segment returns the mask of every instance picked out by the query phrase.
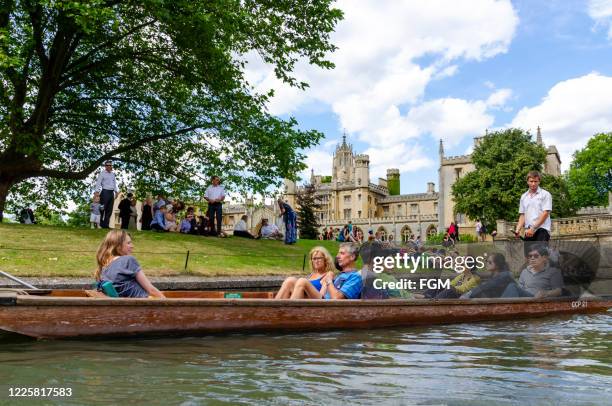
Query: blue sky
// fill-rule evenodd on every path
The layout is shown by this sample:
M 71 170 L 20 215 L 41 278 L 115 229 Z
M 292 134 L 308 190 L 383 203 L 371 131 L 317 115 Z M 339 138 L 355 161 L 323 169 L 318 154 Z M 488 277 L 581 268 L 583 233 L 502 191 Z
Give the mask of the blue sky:
M 428 181 L 435 182 L 437 191 L 438 139 L 444 139 L 446 155 L 461 155 L 470 151 L 473 137 L 482 135 L 485 130 L 515 126 L 532 130 L 541 125 L 545 144 L 555 144 L 561 153 L 562 169 L 567 169 L 574 151 L 584 146 L 591 135 L 604 131 L 612 131 L 612 0 L 569 1 L 507 1 L 485 0 L 455 1 L 388 1 L 351 0 L 336 3 L 346 14 L 332 39 L 340 49 L 330 57 L 336 64 L 336 70 L 326 71 L 298 63 L 295 76 L 310 83 L 310 88 L 304 92 L 289 88 L 278 81 L 269 68 L 251 55 L 248 71 L 249 79 L 261 91 L 273 88 L 277 95 L 269 107 L 271 112 L 282 117 L 295 116 L 303 129 L 318 129 L 327 136 L 319 146 L 307 151 L 309 167 L 318 174 L 331 175 L 331 155 L 345 128 L 356 153 L 370 154 L 371 181 L 385 174 L 386 168 L 400 168 L 402 193 L 424 192 Z

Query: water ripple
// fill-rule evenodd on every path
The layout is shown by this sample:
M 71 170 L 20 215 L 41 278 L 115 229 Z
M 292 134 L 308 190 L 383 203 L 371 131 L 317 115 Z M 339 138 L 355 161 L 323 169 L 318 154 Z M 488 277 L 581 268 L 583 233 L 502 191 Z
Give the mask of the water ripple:
M 73 388 L 75 397 L 61 400 L 61 404 L 95 404 L 124 402 L 192 405 L 203 404 L 266 404 L 277 405 L 344 404 L 348 401 L 355 404 L 503 404 L 606 404 L 612 397 L 612 314 L 590 316 L 397 329 L 296 334 L 230 335 L 188 338 L 93 341 L 37 341 L 0 338 L 0 378 L 4 386 L 67 386 Z

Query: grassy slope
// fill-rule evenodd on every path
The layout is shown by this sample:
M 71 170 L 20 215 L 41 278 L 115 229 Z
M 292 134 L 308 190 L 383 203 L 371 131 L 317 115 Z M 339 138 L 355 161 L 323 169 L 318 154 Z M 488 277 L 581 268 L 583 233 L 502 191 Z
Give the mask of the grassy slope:
M 132 235 L 135 255 L 148 275 L 159 276 L 184 275 L 219 276 L 296 274 L 302 272 L 303 255 L 316 245 L 323 245 L 335 256 L 338 244 L 332 241 L 323 241 L 301 240 L 295 245 L 289 247 L 278 241 L 262 240 L 250 240 L 239 238 L 218 238 L 193 236 L 174 233 L 158 233 L 133 231 Z M 18 276 L 52 277 L 57 276 L 91 276 L 95 267 L 95 253 L 105 234 L 104 230 L 13 224 L 0 224 L 0 269 Z M 188 270 L 184 271 L 187 250 L 190 251 Z M 23 249 L 44 250 L 46 251 L 32 251 Z

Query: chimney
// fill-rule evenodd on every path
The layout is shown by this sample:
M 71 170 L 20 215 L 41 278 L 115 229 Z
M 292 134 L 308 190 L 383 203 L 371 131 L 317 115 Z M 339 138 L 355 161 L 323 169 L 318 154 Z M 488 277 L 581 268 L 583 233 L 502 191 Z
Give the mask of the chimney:
M 435 183 L 433 182 L 428 182 L 427 185 L 427 193 L 431 193 L 429 194 L 435 193 Z

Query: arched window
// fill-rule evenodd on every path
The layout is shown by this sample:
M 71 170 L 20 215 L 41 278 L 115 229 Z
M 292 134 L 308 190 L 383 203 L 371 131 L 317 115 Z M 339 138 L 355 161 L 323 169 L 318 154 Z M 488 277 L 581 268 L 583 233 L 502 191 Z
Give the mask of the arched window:
M 409 241 L 412 234 L 412 232 L 411 228 L 407 225 L 405 225 L 401 230 L 401 239 L 402 243 L 405 243 Z

